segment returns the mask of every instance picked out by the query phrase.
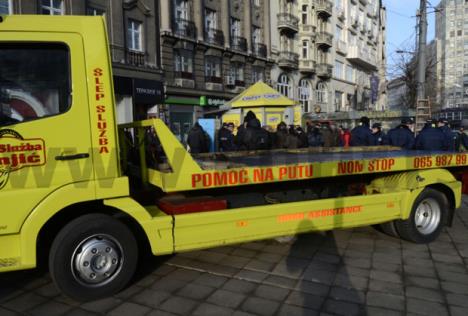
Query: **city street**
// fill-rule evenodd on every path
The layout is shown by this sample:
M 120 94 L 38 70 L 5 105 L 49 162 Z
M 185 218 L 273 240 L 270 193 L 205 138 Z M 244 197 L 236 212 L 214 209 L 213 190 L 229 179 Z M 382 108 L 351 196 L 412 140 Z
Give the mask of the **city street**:
M 133 285 L 114 297 L 84 304 L 77 303 L 59 294 L 47 273 L 37 271 L 7 273 L 0 275 L 0 315 L 95 315 L 99 314 L 122 315 L 305 315 L 468 315 L 468 198 L 465 197 L 463 204 L 456 217 L 453 227 L 445 230 L 437 241 L 429 245 L 416 245 L 386 236 L 368 227 L 348 230 L 303 235 L 294 240 L 269 240 L 157 258 L 151 256 L 140 267 Z

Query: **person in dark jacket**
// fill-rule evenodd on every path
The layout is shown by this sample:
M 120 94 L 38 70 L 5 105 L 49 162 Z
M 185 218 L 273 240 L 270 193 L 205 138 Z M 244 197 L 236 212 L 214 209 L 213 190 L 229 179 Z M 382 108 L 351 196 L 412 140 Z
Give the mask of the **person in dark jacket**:
M 244 150 L 247 148 L 243 148 L 241 143 L 244 136 L 243 135 L 246 129 L 247 124 L 250 120 L 255 119 L 256 119 L 256 116 L 254 112 L 250 110 L 249 110 L 245 116 L 244 119 L 243 124 L 238 127 L 237 133 L 234 139 L 235 144 L 239 149 Z
M 299 140 L 299 148 L 304 148 L 308 147 L 308 142 L 306 132 L 299 126 L 295 126 L 294 129 L 295 133 Z
M 335 143 L 335 135 L 334 135 L 329 123 L 327 122 L 325 122 L 321 124 L 321 131 L 323 142 L 323 146 L 326 147 L 334 147 L 338 145 L 336 144 Z
M 409 118 L 405 118 L 401 120 L 401 124 L 394 128 L 387 133 L 389 145 L 394 146 L 400 147 L 406 149 L 413 149 L 415 140 L 414 138 L 414 134 L 411 130 L 411 126 L 413 125 L 413 121 Z
M 353 146 L 370 146 L 372 143 L 372 133 L 370 129 L 370 122 L 369 118 L 364 116 L 365 117 L 361 117 L 359 125 L 354 128 L 351 132 L 351 136 L 350 145 Z
M 445 141 L 447 145 L 448 146 L 447 151 L 455 152 L 456 150 L 456 143 L 457 137 L 456 133 L 453 132 L 450 127 L 447 119 L 439 119 L 437 125 L 439 129 L 443 132 L 446 139 Z
M 311 147 L 318 147 L 323 146 L 323 140 L 320 128 L 311 124 L 307 126 L 307 132 L 308 146 Z
M 372 145 L 375 146 L 384 145 L 388 145 L 388 139 L 386 134 L 382 131 L 382 127 L 380 123 L 374 123 L 372 126 Z
M 219 130 L 218 134 L 219 150 L 223 152 L 235 151 L 236 150 L 236 146 L 234 142 L 234 134 L 233 136 L 234 125 L 231 121 L 230 123 L 223 123 L 223 127 Z
M 275 135 L 275 141 L 274 148 L 280 149 L 289 147 L 289 142 L 288 129 L 287 125 L 283 122 L 281 122 L 277 125 L 277 129 Z
M 437 121 L 428 120 L 423 129 L 419 133 L 415 141 L 415 149 L 420 150 L 425 150 L 438 151 L 447 150 L 449 144 L 448 140 L 441 129 L 437 128 Z
M 208 135 L 204 130 L 199 124 L 197 121 L 188 133 L 187 143 L 190 149 L 190 153 L 196 154 L 201 153 L 205 153 L 209 151 L 210 140 Z
M 266 130 L 261 127 L 260 121 L 256 117 L 247 123 L 245 131 L 241 140 L 241 144 L 242 148 L 246 148 L 248 150 L 263 150 L 270 149 L 271 143 L 270 144 L 269 134 Z

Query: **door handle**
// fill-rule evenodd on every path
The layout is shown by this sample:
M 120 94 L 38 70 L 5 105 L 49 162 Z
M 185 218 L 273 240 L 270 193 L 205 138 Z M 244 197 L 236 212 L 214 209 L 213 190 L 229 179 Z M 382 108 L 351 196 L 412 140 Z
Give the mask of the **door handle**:
M 57 156 L 56 155 L 55 160 L 59 161 L 72 160 L 80 159 L 89 158 L 89 154 L 87 153 L 78 153 L 80 154 L 67 155 L 63 155 Z

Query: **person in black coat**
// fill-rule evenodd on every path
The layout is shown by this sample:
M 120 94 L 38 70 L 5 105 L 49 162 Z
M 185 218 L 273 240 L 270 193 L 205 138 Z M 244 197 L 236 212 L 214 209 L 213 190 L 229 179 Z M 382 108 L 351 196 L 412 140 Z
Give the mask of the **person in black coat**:
M 447 119 L 439 119 L 437 125 L 439 129 L 443 132 L 445 137 L 445 141 L 447 145 L 447 149 L 445 150 L 453 152 L 457 151 L 456 144 L 457 138 L 457 134 L 452 131 L 450 127 Z
M 236 136 L 235 136 L 234 140 L 235 144 L 238 148 L 239 149 L 244 150 L 247 149 L 243 147 L 242 144 L 243 135 L 245 132 L 247 124 L 250 120 L 255 119 L 256 119 L 256 116 L 254 112 L 250 110 L 249 110 L 245 116 L 243 122 L 243 124 L 238 127 Z
M 262 128 L 260 122 L 257 118 L 249 120 L 246 126 L 245 131 L 242 136 L 241 143 L 241 147 L 247 150 L 263 150 L 270 149 L 271 144 L 268 131 Z
M 218 139 L 219 147 L 220 151 L 225 152 L 234 151 L 236 150 L 236 146 L 234 142 L 234 134 L 233 136 L 234 125 L 231 121 L 230 123 L 223 123 L 223 127 L 219 130 L 218 135 Z
M 204 131 L 204 129 L 200 126 L 198 122 L 196 122 L 189 132 L 188 134 L 187 143 L 190 149 L 190 153 L 196 154 L 201 153 L 205 153 L 209 151 L 209 147 L 210 143 L 208 134 Z
M 449 147 L 449 143 L 447 139 L 442 130 L 436 127 L 436 122 L 430 120 L 426 122 L 426 123 L 423 129 L 421 130 L 416 138 L 415 145 L 415 149 L 420 150 L 442 151 L 447 149 Z
M 405 118 L 401 120 L 401 124 L 394 128 L 389 131 L 387 135 L 388 137 L 388 141 L 389 145 L 394 146 L 400 147 L 404 149 L 413 149 L 415 141 L 414 137 L 414 133 L 412 132 L 411 127 L 413 125 L 413 121 L 409 118 Z
M 388 139 L 386 134 L 382 131 L 382 127 L 380 123 L 374 123 L 372 126 L 372 145 L 375 146 L 384 145 L 388 145 Z
M 370 122 L 369 118 L 364 116 L 365 117 L 361 117 L 359 125 L 354 128 L 351 132 L 351 135 L 350 146 L 368 146 L 372 145 L 372 133 L 369 126 L 370 126 Z

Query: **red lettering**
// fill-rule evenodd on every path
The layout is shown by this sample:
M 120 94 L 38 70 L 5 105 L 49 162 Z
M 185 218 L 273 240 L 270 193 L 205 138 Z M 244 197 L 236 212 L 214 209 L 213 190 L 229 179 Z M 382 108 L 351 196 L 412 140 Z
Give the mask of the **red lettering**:
M 104 98 L 106 96 L 102 93 L 96 93 L 96 100 L 98 101 Z
M 99 154 L 108 153 L 109 153 L 109 149 L 106 147 L 101 147 L 99 151 Z
M 96 112 L 98 113 L 102 113 L 106 112 L 106 106 L 104 105 L 97 105 L 96 108 Z
M 202 179 L 201 175 L 199 174 L 192 174 L 192 186 L 194 189 L 197 185 Z
M 95 68 L 93 72 L 94 72 L 94 76 L 97 77 L 99 77 L 103 75 L 103 70 L 100 68 Z
M 104 138 L 100 138 L 99 141 L 99 145 L 103 146 L 108 145 L 108 139 Z

